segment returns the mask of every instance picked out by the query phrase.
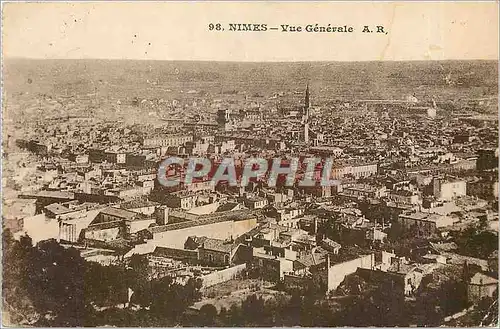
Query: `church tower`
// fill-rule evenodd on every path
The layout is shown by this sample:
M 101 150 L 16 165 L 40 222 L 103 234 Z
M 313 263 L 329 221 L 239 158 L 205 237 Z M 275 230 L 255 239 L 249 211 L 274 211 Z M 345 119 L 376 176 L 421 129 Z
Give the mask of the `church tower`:
M 309 117 L 310 101 L 310 95 L 309 88 L 309 84 L 307 84 L 305 94 L 304 110 L 303 111 L 304 117 L 308 122 Z
M 307 84 L 306 89 L 305 95 L 305 99 L 303 113 L 302 120 L 304 131 L 304 142 L 307 143 L 309 142 L 309 117 L 310 103 L 310 99 L 309 84 Z

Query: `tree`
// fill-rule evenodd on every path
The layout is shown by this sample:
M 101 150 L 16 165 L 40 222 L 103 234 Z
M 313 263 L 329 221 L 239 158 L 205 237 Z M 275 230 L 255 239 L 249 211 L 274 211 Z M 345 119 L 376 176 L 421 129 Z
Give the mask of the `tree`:
M 125 268 L 121 266 L 112 265 L 108 266 L 103 266 L 97 263 L 88 262 L 86 265 L 84 283 L 85 281 L 85 295 L 86 303 L 90 304 L 91 303 L 100 306 L 114 306 L 126 303 L 128 299 L 128 289 L 129 285 L 127 281 L 127 274 Z
M 213 326 L 215 322 L 215 319 L 217 315 L 217 310 L 214 305 L 210 304 L 204 304 L 200 309 L 200 317 L 201 325 L 204 326 Z
M 462 279 L 463 271 L 462 266 L 446 266 L 448 267 L 439 268 L 434 271 L 430 277 L 426 278 L 421 284 L 421 292 L 417 294 L 414 313 L 415 313 L 415 321 L 417 325 L 430 326 L 435 326 L 439 325 L 444 317 L 462 310 L 467 306 L 466 286 Z
M 265 310 L 264 305 L 264 301 L 262 297 L 258 297 L 254 294 L 247 297 L 242 303 L 241 307 L 244 318 L 245 323 L 254 323 L 255 320 L 259 318 L 264 311 Z
M 3 232 L 4 249 L 4 266 L 4 278 L 5 300 L 14 315 L 11 320 L 32 324 L 35 320 L 38 325 L 57 326 L 77 326 L 84 325 L 88 310 L 84 297 L 84 285 L 85 262 L 80 256 L 79 252 L 73 248 L 63 248 L 54 240 L 48 240 L 40 242 L 34 247 L 31 239 L 27 236 L 21 237 L 19 241 L 15 241 L 7 230 Z M 28 319 L 24 316 L 16 317 L 16 315 L 24 312 L 35 319 Z
M 30 325 L 36 322 L 40 317 L 40 313 L 36 310 L 30 297 L 25 282 L 25 270 L 27 266 L 27 255 L 30 251 L 32 247 L 31 239 L 28 237 L 21 237 L 22 244 L 14 239 L 9 229 L 4 229 L 2 233 L 3 243 L 3 280 L 2 284 L 3 294 L 3 304 L 5 315 L 8 315 L 10 324 Z
M 127 285 L 135 291 L 138 290 L 145 290 L 144 285 L 148 284 L 149 280 L 149 261 L 146 256 L 137 254 L 133 254 L 130 259 L 128 265 Z
M 84 295 L 85 279 L 84 281 L 85 266 L 85 262 L 81 257 L 78 251 L 73 248 L 66 249 L 52 239 L 40 242 L 32 250 L 26 273 L 27 277 L 26 283 L 34 304 L 36 308 L 46 314 L 53 315 L 53 325 L 62 326 L 76 326 L 84 324 L 84 316 L 85 310 Z
M 241 309 L 237 306 L 233 304 L 230 309 L 229 312 L 229 325 L 232 326 L 241 326 L 244 324 L 244 320 L 242 314 Z
M 173 278 L 168 276 L 151 282 L 151 287 L 150 294 L 145 298 L 151 306 L 151 312 L 158 317 L 165 317 L 173 319 L 178 319 L 190 305 L 199 300 L 201 296 L 200 290 L 201 286 L 201 280 L 192 278 L 184 285 L 175 282 Z
M 478 258 L 485 258 L 489 255 L 495 250 L 498 250 L 498 237 L 493 233 L 489 231 L 478 231 L 475 227 L 470 227 L 465 230 L 455 234 L 454 239 L 458 246 L 459 250 L 461 254 Z

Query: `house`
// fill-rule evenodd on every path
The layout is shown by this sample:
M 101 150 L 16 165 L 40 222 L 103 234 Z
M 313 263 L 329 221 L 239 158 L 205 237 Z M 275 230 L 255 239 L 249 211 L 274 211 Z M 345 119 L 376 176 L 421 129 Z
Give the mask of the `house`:
M 407 263 L 404 258 L 399 257 L 395 257 L 391 266 L 386 272 L 387 273 L 386 278 L 390 280 L 395 281 L 403 286 L 403 291 L 406 296 L 410 296 L 414 294 L 418 288 L 424 276 L 423 270 L 416 265 Z
M 336 264 L 330 265 L 330 260 L 328 256 L 327 261 L 327 291 L 336 290 L 339 286 L 344 280 L 347 275 L 354 273 L 360 268 L 365 269 L 373 269 L 375 265 L 375 254 L 370 254 L 368 255 L 362 255 L 354 259 Z
M 293 261 L 297 259 L 297 255 L 298 253 L 292 249 L 292 242 L 290 241 L 278 242 L 271 241 L 271 245 L 265 245 L 263 246 L 265 253 L 271 255 L 276 256 L 287 259 Z
M 412 213 L 404 213 L 399 215 L 398 221 L 403 231 L 410 231 L 414 232 L 417 236 L 429 236 L 436 232 L 438 228 L 452 226 L 458 219 L 447 216 L 436 214 L 427 213 L 421 212 L 414 212 Z
M 465 180 L 458 179 L 452 178 L 446 178 L 434 177 L 432 181 L 432 193 L 434 197 L 440 200 L 451 200 L 456 197 L 465 196 L 467 193 L 467 185 Z
M 406 190 L 399 190 L 392 192 L 389 194 L 389 198 L 395 202 L 399 203 L 408 204 L 418 204 L 419 202 L 419 197 L 417 193 Z
M 107 242 L 124 238 L 127 234 L 127 229 L 124 221 L 112 221 L 110 222 L 105 222 L 89 225 L 84 231 L 84 236 L 85 240 L 91 240 L 98 241 Z
M 49 217 L 42 213 L 37 215 L 25 217 L 23 220 L 22 229 L 14 234 L 14 237 L 17 239 L 26 234 L 30 236 L 32 240 L 35 244 L 41 241 L 51 239 L 57 239 L 59 235 L 59 225 L 58 220 Z
M 183 191 L 178 191 L 180 192 L 175 192 L 165 196 L 165 204 L 170 208 L 180 208 L 185 210 L 189 210 L 195 207 L 198 196 L 194 193 Z
M 322 268 L 326 267 L 328 254 L 328 251 L 320 247 L 316 247 L 310 251 L 301 253 L 297 259 L 293 263 L 293 269 L 295 275 L 304 275 L 310 273 L 318 272 Z
M 324 238 L 320 243 L 320 246 L 324 248 L 326 250 L 334 254 L 338 254 L 340 249 L 341 249 L 341 244 L 338 243 L 328 238 Z
M 424 264 L 425 263 L 430 263 L 447 264 L 447 257 L 442 255 L 433 254 L 429 253 L 422 256 Z
M 487 297 L 493 297 L 494 292 L 498 289 L 498 280 L 494 278 L 484 274 L 478 271 L 469 281 L 467 285 L 467 291 L 468 301 L 474 303 L 478 303 L 482 298 Z
M 381 198 L 387 196 L 387 190 L 385 186 L 378 186 L 366 184 L 353 184 L 352 186 L 344 187 L 341 195 L 353 198 Z
M 385 183 L 386 188 L 396 191 L 401 190 L 408 190 L 411 184 L 411 179 L 401 172 L 397 172 L 393 174 L 388 174 Z
M 286 273 L 293 271 L 293 261 L 280 257 L 267 254 L 258 250 L 257 251 L 255 247 L 253 257 L 251 264 L 253 268 L 257 268 L 260 275 L 263 279 L 275 282 L 279 281 L 283 279 Z
M 120 204 L 120 208 L 123 209 L 131 211 L 136 213 L 140 213 L 145 215 L 150 216 L 154 214 L 155 210 L 158 205 L 158 203 L 151 201 L 148 200 L 144 198 L 139 198 L 141 199 L 134 199 L 127 202 L 124 202 Z
M 242 204 L 234 202 L 228 202 L 218 206 L 217 210 L 216 208 L 216 212 L 217 212 L 236 211 L 245 209 L 245 208 Z
M 224 266 L 232 264 L 235 255 L 239 245 L 227 240 L 217 239 L 205 237 L 189 236 L 185 243 L 184 248 L 188 250 L 197 250 L 200 263 L 213 266 Z
M 385 283 L 395 291 L 402 293 L 406 296 L 413 296 L 418 289 L 424 277 L 432 272 L 441 265 L 433 263 L 428 264 L 412 263 L 408 261 L 405 257 L 398 257 L 394 254 L 385 252 L 382 252 L 381 259 L 377 261 L 377 258 L 381 258 L 379 254 L 375 254 L 375 266 L 371 268 L 363 267 L 358 268 L 357 273 L 367 280 L 381 283 Z
M 151 224 L 155 222 L 154 218 L 147 217 L 141 214 L 131 211 L 123 209 L 111 207 L 107 207 L 99 212 L 95 218 L 84 231 L 84 235 L 85 239 L 96 240 L 105 242 L 127 237 L 131 234 L 142 230 L 148 228 Z
M 239 245 L 233 244 L 233 242 L 219 239 L 205 238 L 201 243 L 201 244 L 198 248 L 198 257 L 200 262 L 207 265 L 224 266 L 232 264 L 236 251 Z
M 262 197 L 255 196 L 253 197 L 249 197 L 244 200 L 244 205 L 250 209 L 261 209 L 268 205 L 268 201 L 267 199 Z
M 275 205 L 270 207 L 266 214 L 268 217 L 275 218 L 280 226 L 286 226 L 292 228 L 297 228 L 300 218 L 304 213 L 304 209 L 293 203 L 285 206 L 279 206 Z

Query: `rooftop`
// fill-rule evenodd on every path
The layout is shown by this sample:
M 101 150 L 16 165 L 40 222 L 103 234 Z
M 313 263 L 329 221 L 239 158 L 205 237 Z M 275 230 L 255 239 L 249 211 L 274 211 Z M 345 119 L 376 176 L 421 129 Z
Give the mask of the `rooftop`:
M 470 280 L 470 284 L 475 285 L 496 285 L 498 284 L 498 280 L 492 277 L 491 277 L 479 272 L 477 272 Z
M 215 251 L 230 253 L 235 247 L 234 243 L 229 243 L 226 241 L 218 239 L 209 238 L 205 238 L 201 243 L 200 249 L 210 250 Z

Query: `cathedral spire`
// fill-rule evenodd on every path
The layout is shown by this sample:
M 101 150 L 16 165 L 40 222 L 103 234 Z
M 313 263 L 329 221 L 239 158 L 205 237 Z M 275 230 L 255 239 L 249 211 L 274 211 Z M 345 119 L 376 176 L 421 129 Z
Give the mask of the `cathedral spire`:
M 309 87 L 309 83 L 307 83 L 305 95 L 305 107 L 306 109 L 310 107 L 310 98 Z
M 305 97 L 305 102 L 303 111 L 302 116 L 302 122 L 304 131 L 303 134 L 304 138 L 304 142 L 307 143 L 309 142 L 309 116 L 310 102 L 309 83 L 307 83 Z

